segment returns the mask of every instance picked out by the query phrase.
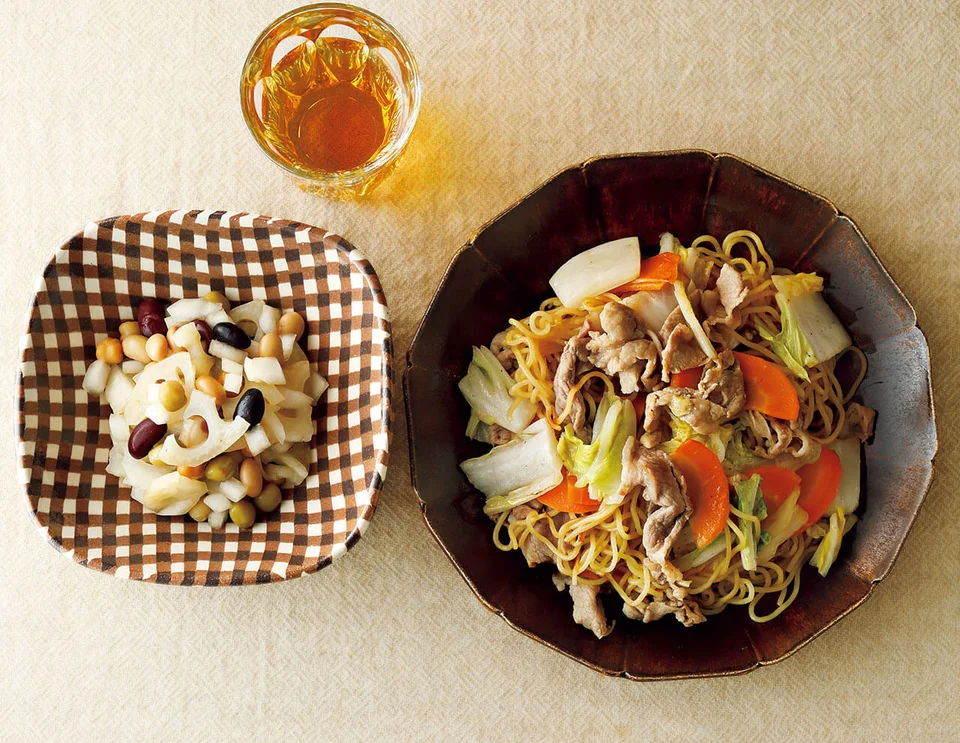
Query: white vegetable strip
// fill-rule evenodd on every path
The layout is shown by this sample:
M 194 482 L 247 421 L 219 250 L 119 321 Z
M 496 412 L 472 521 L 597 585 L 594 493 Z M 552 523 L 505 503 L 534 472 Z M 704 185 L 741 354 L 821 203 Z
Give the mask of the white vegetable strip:
M 717 357 L 717 353 L 698 319 L 691 303 L 681 282 L 678 281 L 674 283 L 674 292 L 685 321 L 690 328 L 704 353 L 711 359 Z
M 103 395 L 112 371 L 111 366 L 99 359 L 92 362 L 87 369 L 83 380 L 82 387 L 90 396 L 98 398 Z
M 122 372 L 119 367 L 114 366 L 111 371 L 104 393 L 104 397 L 115 414 L 121 414 L 128 403 L 134 389 L 134 384 L 130 378 Z
M 557 440 L 552 428 L 542 418 L 527 428 L 519 437 L 506 444 L 495 447 L 487 454 L 461 463 L 461 467 L 471 484 L 488 497 L 484 510 L 488 514 L 499 513 L 531 500 L 541 493 L 559 484 L 562 479 L 562 464 L 557 451 Z
M 515 433 L 523 431 L 531 422 L 536 414 L 536 407 L 528 401 L 524 400 L 519 401 L 509 394 L 513 381 L 494 354 L 486 347 L 473 347 L 473 359 L 468 367 L 467 374 L 458 384 L 459 389 L 479 419 L 489 425 L 495 423 Z
M 578 308 L 586 298 L 602 294 L 634 279 L 640 274 L 641 260 L 639 240 L 634 236 L 604 243 L 572 257 L 555 272 L 548 282 L 564 306 Z
M 165 441 L 161 453 L 162 460 L 174 466 L 196 466 L 202 464 L 224 452 L 246 433 L 250 423 L 242 418 L 237 418 L 228 423 L 221 419 L 214 399 L 197 389 L 190 397 L 190 401 L 183 414 L 184 420 L 197 415 L 206 421 L 208 429 L 208 437 L 203 443 L 191 448 L 185 449 L 178 444 L 174 436 L 168 436 Z
M 853 513 L 859 505 L 861 477 L 861 445 L 859 440 L 854 438 L 836 439 L 829 447 L 839 456 L 842 469 L 841 478 L 837 496 L 824 513 L 828 516 L 841 510 L 845 516 Z
M 247 353 L 244 350 L 236 348 L 218 340 L 212 340 L 209 345 L 208 350 L 210 355 L 221 359 L 222 363 L 228 361 L 242 369 L 242 365 L 247 357 Z
M 268 356 L 254 359 L 247 357 L 244 362 L 244 372 L 247 379 L 254 382 L 261 382 L 276 385 L 283 385 L 285 382 L 285 377 L 283 369 L 277 359 L 273 357 Z

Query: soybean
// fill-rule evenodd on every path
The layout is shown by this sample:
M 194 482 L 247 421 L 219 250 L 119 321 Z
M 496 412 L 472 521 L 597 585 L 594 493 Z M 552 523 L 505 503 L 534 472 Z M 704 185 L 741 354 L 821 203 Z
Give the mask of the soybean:
M 226 393 L 224 387 L 216 379 L 209 375 L 201 375 L 196 378 L 195 385 L 197 389 L 213 398 L 217 406 L 222 405 L 226 397 Z
M 195 521 L 200 522 L 205 521 L 212 511 L 201 499 L 191 509 L 188 513 Z
M 234 504 L 229 510 L 230 520 L 240 528 L 249 528 L 253 525 L 256 515 L 256 510 L 253 503 L 246 498 Z
M 245 485 L 247 492 L 247 496 L 255 498 L 260 495 L 263 489 L 263 483 L 262 472 L 259 464 L 256 459 L 250 458 L 246 458 L 241 462 L 239 479 Z
M 205 479 L 217 482 L 223 482 L 234 477 L 237 472 L 237 465 L 234 459 L 228 453 L 217 457 L 210 461 L 206 466 L 204 474 Z
M 230 308 L 230 304 L 226 297 L 222 293 L 215 291 L 209 291 L 203 298 L 205 301 L 220 304 L 225 311 L 229 312 Z
M 282 364 L 284 360 L 282 343 L 280 337 L 275 333 L 267 333 L 262 337 L 259 347 L 259 357 L 274 357 Z
M 305 328 L 305 323 L 303 317 L 295 312 L 287 312 L 282 315 L 278 321 L 276 331 L 278 335 L 295 334 L 298 340 L 303 333 Z
M 158 391 L 158 399 L 162 406 L 169 412 L 175 412 L 181 409 L 187 402 L 185 391 L 182 384 L 178 381 L 174 380 L 168 380 L 161 384 Z
M 127 357 L 145 364 L 150 363 L 151 360 L 147 352 L 146 347 L 147 339 L 142 335 L 129 335 L 122 340 L 122 348 L 123 352 Z
M 121 338 L 124 338 L 130 335 L 139 334 L 139 325 L 137 321 L 128 321 L 123 323 L 119 326 L 119 330 Z
M 259 510 L 265 513 L 269 513 L 275 510 L 280 504 L 282 497 L 281 489 L 275 483 L 270 483 L 264 486 L 260 494 L 254 498 L 254 503 Z

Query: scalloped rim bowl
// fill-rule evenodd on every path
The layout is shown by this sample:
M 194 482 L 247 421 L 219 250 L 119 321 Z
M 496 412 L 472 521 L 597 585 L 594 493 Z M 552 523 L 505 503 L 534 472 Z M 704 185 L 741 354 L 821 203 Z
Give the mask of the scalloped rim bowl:
M 602 673 L 642 680 L 739 674 L 786 658 L 861 604 L 889 571 L 915 519 L 931 481 L 937 443 L 927 345 L 912 309 L 855 224 L 828 200 L 732 155 L 687 150 L 601 157 L 564 169 L 481 228 L 454 257 L 423 319 L 411 347 L 404 376 L 412 478 L 425 523 L 479 600 L 515 629 Z M 493 547 L 490 521 L 481 513 L 482 499 L 464 480 L 457 463 L 483 449 L 463 435 L 469 411 L 455 388 L 474 345 L 484 345 L 514 317 L 525 317 L 548 295 L 548 277 L 573 254 L 605 241 L 637 234 L 642 245 L 656 245 L 659 234 L 669 229 L 686 244 L 700 233 L 721 237 L 738 228 L 757 232 L 778 265 L 819 272 L 826 281 L 825 297 L 869 359 L 869 371 L 855 399 L 878 410 L 876 436 L 865 448 L 863 515 L 826 580 L 807 567 L 799 597 L 787 612 L 764 625 L 750 622 L 743 607 L 734 607 L 691 629 L 667 620 L 647 625 L 619 618 L 615 632 L 601 641 L 572 621 L 568 595 L 556 592 L 544 570 L 530 570 L 518 556 Z

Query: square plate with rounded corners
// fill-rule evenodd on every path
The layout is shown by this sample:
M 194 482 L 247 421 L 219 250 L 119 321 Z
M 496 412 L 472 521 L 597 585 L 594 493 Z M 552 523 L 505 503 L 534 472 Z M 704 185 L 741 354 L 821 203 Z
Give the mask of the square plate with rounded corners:
M 117 576 L 160 583 L 216 586 L 274 582 L 316 571 L 344 553 L 360 538 L 375 510 L 386 472 L 391 421 L 392 339 L 385 298 L 372 265 L 343 238 L 316 227 L 244 213 L 194 210 L 154 212 L 91 223 L 57 251 L 38 280 L 25 334 L 22 339 L 16 415 L 18 472 L 38 527 L 54 546 L 82 565 Z M 284 499 L 279 510 L 244 531 L 229 523 L 219 531 L 186 517 L 159 517 L 147 512 L 105 469 L 111 444 L 108 425 L 109 407 L 89 398 L 80 385 L 87 365 L 94 359 L 96 342 L 135 316 L 135 304 L 145 296 L 165 301 L 200 296 L 211 290 L 221 291 L 233 304 L 259 298 L 285 310 L 294 310 L 306 317 L 306 355 L 331 386 L 313 412 L 317 425 L 307 480 Z

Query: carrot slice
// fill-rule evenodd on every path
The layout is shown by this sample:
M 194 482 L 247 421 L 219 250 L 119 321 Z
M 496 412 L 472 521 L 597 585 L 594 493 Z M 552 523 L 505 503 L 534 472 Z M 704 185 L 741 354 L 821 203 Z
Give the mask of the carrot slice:
M 637 278 L 612 290 L 616 294 L 630 293 L 638 291 L 655 291 L 663 288 L 667 284 L 677 280 L 680 257 L 677 253 L 662 253 L 641 260 L 641 269 Z
M 796 390 L 787 377 L 776 365 L 756 356 L 740 352 L 734 352 L 743 375 L 746 398 L 745 408 L 778 418 L 795 421 L 799 416 L 799 400 Z
M 796 472 L 783 467 L 771 465 L 764 465 L 751 470 L 745 474 L 746 479 L 757 473 L 761 478 L 761 492 L 768 511 L 768 516 L 772 515 L 794 491 L 801 487 L 801 478 Z
M 543 504 L 558 511 L 570 513 L 591 513 L 597 511 L 600 506 L 600 502 L 590 497 L 587 488 L 581 488 L 576 486 L 577 477 L 567 472 L 560 484 L 536 498 Z
M 686 481 L 688 495 L 692 505 L 691 527 L 697 548 L 704 547 L 722 532 L 729 515 L 729 485 L 720 461 L 712 451 L 700 442 L 690 438 L 674 451 L 671 459 Z
M 795 533 L 799 534 L 820 519 L 838 494 L 842 475 L 842 465 L 839 456 L 832 450 L 823 447 L 819 460 L 799 468 L 797 474 L 800 479 L 800 494 L 797 505 L 808 513 L 808 521 Z
M 703 370 L 702 365 L 671 374 L 670 387 L 697 388 L 701 378 Z

